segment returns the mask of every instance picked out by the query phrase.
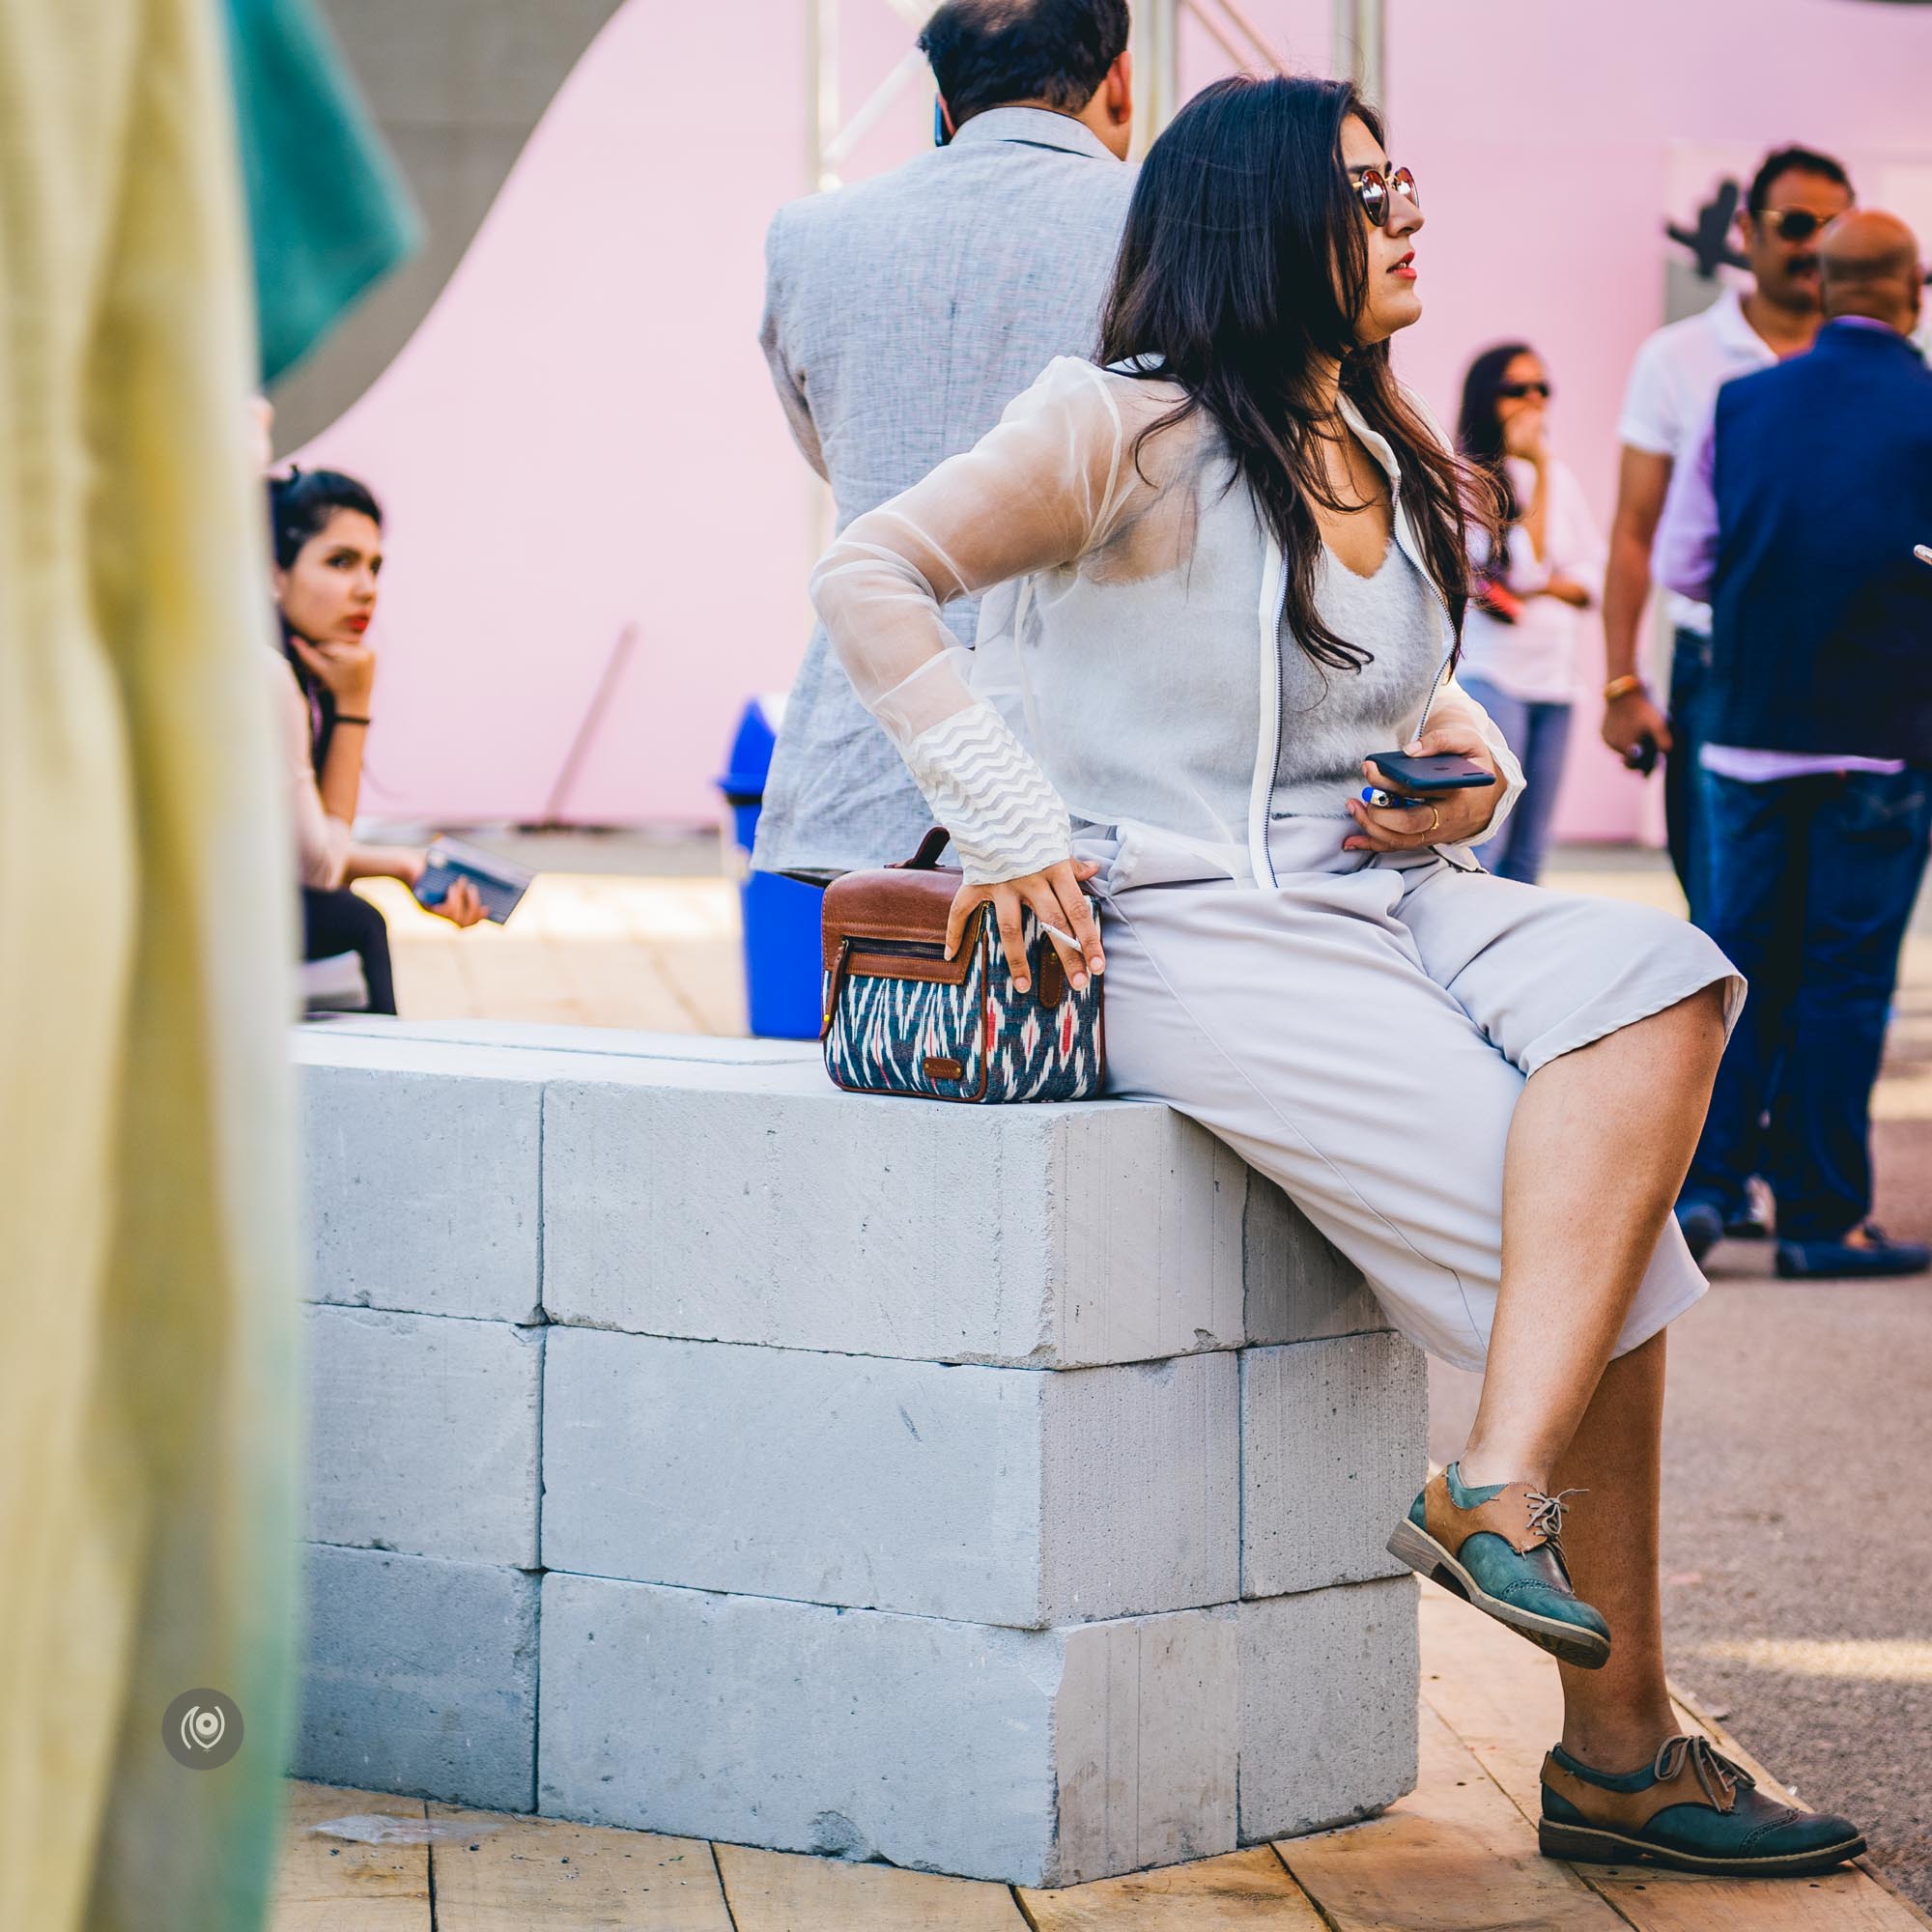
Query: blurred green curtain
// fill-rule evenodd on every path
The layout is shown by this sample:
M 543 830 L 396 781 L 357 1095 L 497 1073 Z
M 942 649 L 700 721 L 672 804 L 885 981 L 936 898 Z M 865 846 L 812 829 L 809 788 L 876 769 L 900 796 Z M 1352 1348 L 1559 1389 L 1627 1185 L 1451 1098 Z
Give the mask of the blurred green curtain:
M 0 1927 L 18 1932 L 248 1932 L 260 1925 L 273 1867 L 293 1712 L 298 1615 L 298 1208 L 286 1033 L 295 945 L 291 847 L 258 654 L 270 646 L 263 510 L 244 402 L 259 374 L 227 46 L 218 0 L 0 0 Z M 297 290 L 277 324 L 284 346 L 309 340 L 394 246 L 398 221 L 359 254 L 322 213 L 328 185 L 307 151 L 273 287 Z M 236 1698 L 246 1729 L 242 1752 L 219 1770 L 184 1769 L 161 1747 L 161 1714 L 174 1695 L 210 1687 Z M 265 89 L 301 71 L 298 35 L 279 65 L 255 32 Z M 301 128 L 320 125 L 331 71 L 310 65 Z M 274 169 L 257 160 L 272 225 Z
M 261 384 L 265 388 L 301 360 L 363 291 L 413 250 L 419 227 L 397 172 L 360 102 L 333 40 L 310 0 L 227 0 L 243 173 L 252 237 L 262 355 Z

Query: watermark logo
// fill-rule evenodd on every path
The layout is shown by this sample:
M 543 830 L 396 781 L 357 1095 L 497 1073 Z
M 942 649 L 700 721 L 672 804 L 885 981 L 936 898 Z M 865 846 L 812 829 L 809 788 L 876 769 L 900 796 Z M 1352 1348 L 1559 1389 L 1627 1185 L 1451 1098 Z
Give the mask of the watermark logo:
M 195 1770 L 215 1769 L 233 1760 L 243 1741 L 243 1722 L 238 1704 L 224 1692 L 211 1689 L 196 1689 L 179 1694 L 169 1704 L 162 1719 L 162 1740 L 170 1754 L 181 1764 Z

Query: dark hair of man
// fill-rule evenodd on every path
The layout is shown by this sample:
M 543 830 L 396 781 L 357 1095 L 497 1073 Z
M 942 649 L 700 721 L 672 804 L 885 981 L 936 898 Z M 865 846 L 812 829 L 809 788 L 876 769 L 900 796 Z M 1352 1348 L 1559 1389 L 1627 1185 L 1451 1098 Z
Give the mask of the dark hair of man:
M 1419 536 L 1428 572 L 1449 606 L 1459 641 L 1468 591 L 1468 521 L 1492 525 L 1492 489 L 1439 441 L 1394 381 L 1387 344 L 1358 347 L 1354 326 L 1368 296 L 1367 226 L 1342 159 L 1341 127 L 1353 114 L 1380 137 L 1380 122 L 1350 84 L 1309 77 L 1230 76 L 1196 95 L 1149 151 L 1131 200 L 1113 287 L 1103 313 L 1099 360 L 1105 364 L 1151 357 L 1135 374 L 1180 383 L 1186 399 L 1145 431 L 1140 441 L 1205 410 L 1222 434 L 1236 477 L 1248 486 L 1286 560 L 1285 616 L 1308 657 L 1326 667 L 1358 668 L 1374 659 L 1367 647 L 1339 637 L 1323 622 L 1316 599 L 1322 545 L 1315 505 L 1346 511 L 1326 483 L 1320 439 L 1341 431 L 1323 406 L 1318 357 L 1339 360 L 1341 391 L 1393 447 L 1403 474 L 1404 502 Z
M 1844 188 L 1848 194 L 1853 192 L 1851 179 L 1842 164 L 1827 155 L 1794 145 L 1776 150 L 1767 156 L 1751 181 L 1747 199 L 1747 210 L 1755 220 L 1770 205 L 1771 190 L 1781 176 L 1792 173 L 1821 177 Z
M 946 0 L 929 18 L 917 43 L 927 57 L 955 129 L 977 113 L 1011 102 L 1036 101 L 1072 113 L 1085 108 L 1128 43 L 1129 19 L 1126 0 Z
M 292 469 L 286 476 L 270 478 L 269 491 L 271 536 L 275 565 L 284 570 L 292 567 L 305 543 L 323 532 L 337 510 L 346 509 L 364 515 L 380 527 L 384 519 L 376 498 L 364 484 L 338 471 Z
M 1458 422 L 1458 447 L 1467 462 L 1491 475 L 1497 493 L 1500 526 L 1489 554 L 1492 574 L 1506 573 L 1510 565 L 1509 531 L 1522 514 L 1506 468 L 1503 435 L 1497 407 L 1506 372 L 1518 356 L 1535 354 L 1528 343 L 1511 342 L 1489 349 L 1474 358 L 1464 378 Z

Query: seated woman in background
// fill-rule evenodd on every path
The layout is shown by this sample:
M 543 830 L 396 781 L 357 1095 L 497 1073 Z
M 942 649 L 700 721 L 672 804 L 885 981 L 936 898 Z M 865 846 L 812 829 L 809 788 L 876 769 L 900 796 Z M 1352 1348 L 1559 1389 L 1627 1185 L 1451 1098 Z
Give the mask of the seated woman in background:
M 1477 356 L 1464 380 L 1458 437 L 1463 454 L 1499 479 L 1507 502 L 1499 540 L 1488 556 L 1475 559 L 1482 585 L 1467 611 L 1458 682 L 1488 712 L 1522 766 L 1527 790 L 1492 843 L 1489 861 L 1500 876 L 1534 884 L 1539 877 L 1567 751 L 1582 616 L 1600 596 L 1605 548 L 1577 477 L 1549 449 L 1546 415 L 1552 388 L 1542 361 L 1526 344 L 1511 342 Z
M 385 875 L 414 888 L 426 865 L 422 851 L 357 844 L 353 834 L 377 663 L 365 635 L 375 612 L 382 561 L 382 512 L 366 486 L 335 471 L 296 472 L 270 481 L 275 592 L 287 667 L 273 669 L 298 853 L 305 961 L 355 952 L 361 964 L 371 1012 L 397 1012 L 385 920 L 377 906 L 347 889 L 349 880 Z M 435 911 L 463 927 L 486 917 L 472 886 L 460 878 Z

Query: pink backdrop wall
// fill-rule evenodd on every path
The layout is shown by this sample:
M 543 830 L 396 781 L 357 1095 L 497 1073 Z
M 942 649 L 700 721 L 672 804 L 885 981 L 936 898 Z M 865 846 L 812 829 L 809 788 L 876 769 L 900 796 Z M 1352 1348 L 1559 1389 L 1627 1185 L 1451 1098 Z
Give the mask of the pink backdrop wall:
M 632 625 L 639 641 L 561 814 L 578 822 L 710 821 L 718 811 L 711 784 L 743 696 L 788 684 L 810 624 L 802 587 L 818 528 L 815 491 L 782 426 L 755 342 L 768 213 L 807 186 L 804 9 L 793 0 L 699 10 L 629 0 L 559 93 L 442 298 L 380 383 L 299 457 L 362 474 L 386 501 L 390 559 L 377 639 L 384 656 L 365 810 L 456 822 L 534 817 L 542 810 L 615 638 Z M 1391 144 L 1421 177 L 1430 222 L 1418 254 L 1429 316 L 1401 346 L 1401 368 L 1447 416 L 1468 355 L 1507 332 L 1537 342 L 1553 367 L 1559 443 L 1605 518 L 1614 482 L 1616 412 L 1631 354 L 1662 313 L 1664 212 L 1687 217 L 1719 171 L 1746 172 L 1768 145 L 1799 138 L 1846 158 L 1868 203 L 1896 206 L 1932 238 L 1932 13 L 1856 0 L 1628 0 L 1611 10 L 1488 0 L 1389 0 Z M 1560 822 L 1572 837 L 1625 838 L 1649 830 L 1643 793 L 1583 729 Z M 902 55 L 910 35 L 883 0 L 844 0 L 847 108 Z M 1329 0 L 1249 0 L 1249 9 L 1295 66 L 1327 67 Z M 913 89 L 844 165 L 848 180 L 896 163 L 927 137 L 930 104 Z M 1182 34 L 1182 94 L 1226 70 L 1225 56 L 1190 23 Z

